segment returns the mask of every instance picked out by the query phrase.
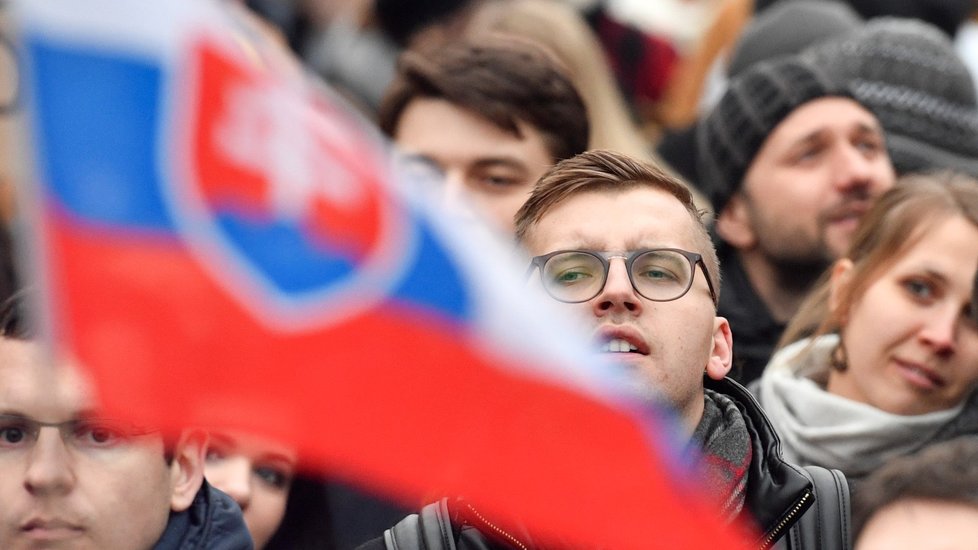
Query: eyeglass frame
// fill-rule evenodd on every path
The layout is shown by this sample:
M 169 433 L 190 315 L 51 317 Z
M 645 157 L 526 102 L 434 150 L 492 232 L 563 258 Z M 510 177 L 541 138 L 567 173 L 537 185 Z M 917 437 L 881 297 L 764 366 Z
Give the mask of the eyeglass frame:
M 605 252 L 585 249 L 567 249 L 559 250 L 546 254 L 532 257 L 526 273 L 526 279 L 530 276 L 534 268 L 538 269 L 544 289 L 552 298 L 563 303 L 581 303 L 586 302 L 601 294 L 606 287 L 611 265 L 610 260 L 617 258 L 624 259 L 626 272 L 633 290 L 640 296 L 648 300 L 656 302 L 666 302 L 678 300 L 688 293 L 695 279 L 695 272 L 697 263 L 701 267 L 708 286 L 713 303 L 717 304 L 718 300 L 709 271 L 701 254 L 677 248 L 664 247 L 640 249 L 633 251 L 628 255 L 614 254 L 607 255 Z M 552 295 L 544 279 L 544 266 L 552 257 L 566 253 L 581 253 L 589 255 L 598 259 L 603 267 L 603 281 L 594 295 L 582 300 L 564 300 Z M 632 273 L 632 265 L 637 258 L 647 253 L 662 251 L 675 252 L 685 257 L 689 262 L 692 274 L 686 287 L 677 297 L 666 300 L 662 300 L 650 298 L 641 292 L 636 285 Z
M 113 432 L 121 441 L 103 446 L 91 445 L 92 449 L 107 449 L 122 444 L 128 443 L 130 439 L 148 436 L 159 432 L 159 430 L 132 425 L 118 420 L 98 417 L 81 417 L 59 422 L 45 422 L 26 416 L 18 414 L 0 414 L 0 431 L 6 428 L 7 422 L 20 423 L 31 448 L 39 440 L 41 429 L 46 428 L 56 428 L 64 445 L 75 447 L 68 440 L 76 434 L 78 427 L 89 424 L 95 427 L 101 427 Z M 0 438 L 0 456 L 10 451 L 21 450 L 18 448 L 11 448 Z

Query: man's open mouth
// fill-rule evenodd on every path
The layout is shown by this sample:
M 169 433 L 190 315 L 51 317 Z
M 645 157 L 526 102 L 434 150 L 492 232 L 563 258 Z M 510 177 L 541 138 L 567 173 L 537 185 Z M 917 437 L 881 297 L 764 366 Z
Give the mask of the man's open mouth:
M 599 349 L 601 352 L 622 353 L 629 353 L 631 352 L 638 353 L 638 348 L 634 345 L 623 339 L 616 338 L 609 341 L 600 346 Z

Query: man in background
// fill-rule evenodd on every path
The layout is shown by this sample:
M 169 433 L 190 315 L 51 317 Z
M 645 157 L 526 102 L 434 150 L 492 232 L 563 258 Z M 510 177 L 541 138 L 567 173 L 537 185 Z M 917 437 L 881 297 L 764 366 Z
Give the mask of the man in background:
M 588 113 L 581 98 L 571 82 L 548 55 L 528 42 L 492 40 L 456 43 L 426 55 L 412 51 L 402 54 L 395 79 L 380 107 L 379 124 L 404 154 L 407 168 L 426 171 L 439 181 L 436 195 L 447 209 L 469 215 L 472 206 L 504 234 L 512 234 L 513 216 L 526 199 L 538 178 L 557 161 L 573 156 L 587 149 L 589 133 Z
M 786 324 L 823 271 L 846 250 L 859 221 L 877 197 L 893 185 L 896 176 L 888 154 L 883 130 L 876 116 L 815 65 L 795 55 L 755 64 L 733 79 L 724 96 L 698 127 L 698 186 L 709 197 L 717 216 L 714 229 L 726 289 L 717 313 L 728 319 L 737 339 L 732 377 L 745 384 L 757 378 L 765 367 Z
M 3 316 L 0 338 L 0 472 L 0 548 L 11 550 L 34 548 L 60 548 L 114 550 L 250 550 L 253 546 L 238 507 L 228 496 L 210 487 L 203 478 L 205 434 L 194 431 L 185 432 L 175 443 L 168 444 L 158 432 L 118 419 L 108 419 L 99 412 L 92 386 L 80 369 L 63 363 L 47 365 L 41 347 L 26 331 L 18 294 Z

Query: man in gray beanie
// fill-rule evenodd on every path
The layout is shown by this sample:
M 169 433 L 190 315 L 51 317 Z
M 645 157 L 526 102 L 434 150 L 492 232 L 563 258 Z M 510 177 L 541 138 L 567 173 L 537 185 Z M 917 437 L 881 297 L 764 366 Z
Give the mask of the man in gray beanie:
M 855 98 L 876 113 L 886 133 L 890 156 L 898 174 L 939 169 L 953 169 L 978 177 L 978 101 L 969 69 L 957 54 L 949 38 L 935 26 L 917 20 L 889 17 L 875 19 L 841 39 L 819 43 L 803 53 L 813 64 L 823 67 L 833 79 L 846 83 Z
M 785 325 L 822 271 L 846 249 L 860 218 L 879 194 L 893 185 L 895 177 L 881 126 L 875 115 L 851 97 L 846 88 L 810 62 L 798 56 L 787 56 L 755 64 L 732 80 L 722 99 L 700 123 L 697 132 L 699 187 L 708 197 L 717 215 L 715 230 L 725 286 L 719 302 L 718 314 L 727 318 L 737 339 L 732 376 L 746 383 L 760 376 Z

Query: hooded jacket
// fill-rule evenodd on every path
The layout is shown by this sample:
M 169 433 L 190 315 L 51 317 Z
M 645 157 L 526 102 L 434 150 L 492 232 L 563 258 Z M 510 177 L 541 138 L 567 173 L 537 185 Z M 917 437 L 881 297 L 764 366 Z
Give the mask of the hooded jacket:
M 214 488 L 205 480 L 188 509 L 178 513 L 171 513 L 166 528 L 158 542 L 154 545 L 153 550 L 253 550 L 253 543 L 244 521 L 240 508 L 228 495 Z

